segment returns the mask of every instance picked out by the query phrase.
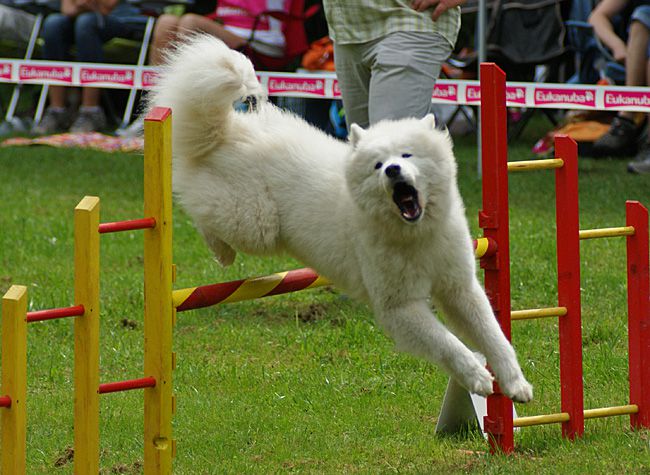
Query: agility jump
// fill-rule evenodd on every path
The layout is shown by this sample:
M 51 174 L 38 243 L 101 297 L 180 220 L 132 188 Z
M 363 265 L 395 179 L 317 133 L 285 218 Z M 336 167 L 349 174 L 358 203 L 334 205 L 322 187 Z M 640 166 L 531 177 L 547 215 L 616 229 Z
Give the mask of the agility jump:
M 577 146 L 569 137 L 556 138 L 556 159 L 507 163 L 505 75 L 495 64 L 481 65 L 482 112 L 483 208 L 479 213 L 479 224 L 485 235 L 473 242 L 485 273 L 485 287 L 504 334 L 510 339 L 512 320 L 552 317 L 559 319 L 561 398 L 561 413 L 512 419 L 512 402 L 495 387 L 495 393 L 488 397 L 488 413 L 484 423 L 492 451 L 510 452 L 514 449 L 513 428 L 540 424 L 561 423 L 563 437 L 576 438 L 584 433 L 584 419 L 629 414 L 632 428 L 650 427 L 650 317 L 648 253 L 648 212 L 639 202 L 626 203 L 627 221 L 624 227 L 580 231 L 578 225 Z M 75 473 L 97 473 L 99 469 L 99 395 L 138 388 L 144 390 L 144 468 L 146 473 L 171 473 L 176 444 L 171 431 L 171 421 L 176 405 L 172 390 L 172 371 L 176 363 L 172 347 L 172 329 L 178 312 L 218 304 L 258 298 L 328 285 L 328 281 L 310 269 L 295 270 L 264 277 L 173 290 L 174 268 L 172 263 L 171 206 L 171 117 L 169 109 L 157 108 L 145 119 L 144 218 L 112 223 L 99 223 L 99 198 L 86 196 L 75 209 L 75 293 L 73 306 L 28 312 L 26 287 L 13 285 L 3 297 L 2 330 L 2 383 L 0 394 L 2 473 L 26 473 L 26 335 L 28 323 L 66 317 L 75 317 L 75 458 Z M 627 239 L 630 394 L 629 405 L 584 410 L 583 406 L 579 240 L 584 239 L 623 236 Z M 144 376 L 106 384 L 99 382 L 99 243 L 101 234 L 140 229 L 144 234 L 145 307 L 144 320 L 145 344 Z M 558 303 L 556 307 L 512 311 L 510 299 L 508 200 L 508 171 L 555 169 L 558 257 Z

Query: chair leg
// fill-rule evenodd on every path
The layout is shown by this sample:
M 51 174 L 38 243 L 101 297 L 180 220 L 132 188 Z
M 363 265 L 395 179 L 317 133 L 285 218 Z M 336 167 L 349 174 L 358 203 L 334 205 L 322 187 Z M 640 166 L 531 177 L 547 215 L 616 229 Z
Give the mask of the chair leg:
M 34 116 L 34 125 L 37 125 L 41 121 L 45 107 L 48 95 L 49 88 L 49 84 L 43 84 L 39 97 L 37 105 Z
M 148 17 L 142 42 L 137 62 L 137 66 L 143 66 L 145 63 L 155 21 L 154 17 Z M 121 124 L 119 125 L 118 130 L 125 129 L 129 124 L 133 111 L 138 90 L 135 88 L 130 89 Z
M 30 35 L 29 41 L 23 58 L 27 60 L 32 58 L 36 43 L 40 30 L 43 19 L 43 14 L 38 13 L 36 16 Z M 9 123 L 13 122 L 18 103 L 23 85 L 19 83 L 14 85 L 10 101 L 5 114 L 5 121 Z

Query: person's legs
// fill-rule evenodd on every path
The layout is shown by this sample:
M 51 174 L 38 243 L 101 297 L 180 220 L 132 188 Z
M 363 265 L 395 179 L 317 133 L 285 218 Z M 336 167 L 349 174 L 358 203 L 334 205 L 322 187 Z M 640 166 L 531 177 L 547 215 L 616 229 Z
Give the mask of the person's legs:
M 207 33 L 220 39 L 232 49 L 240 49 L 246 45 L 247 39 L 239 36 L 227 30 L 220 24 L 215 21 L 200 15 L 190 13 L 182 16 L 179 23 L 178 34 L 181 35 L 201 31 Z
M 74 19 L 62 14 L 50 14 L 45 19 L 41 31 L 41 36 L 44 41 L 43 50 L 43 58 L 47 60 L 63 61 L 69 58 L 69 53 L 73 38 Z M 65 108 L 66 92 L 64 86 L 49 86 L 49 95 L 50 107 L 61 108 Z
M 368 51 L 375 42 L 360 44 L 338 44 L 334 41 L 334 59 L 338 82 L 341 93 L 348 131 L 353 122 L 366 129 L 370 124 L 368 112 L 368 107 L 370 76 L 370 68 L 364 60 L 364 51 Z
M 73 39 L 73 31 L 74 19 L 58 13 L 48 15 L 44 20 L 41 30 L 41 36 L 44 40 L 43 53 L 43 58 L 47 60 L 63 61 L 69 59 L 69 52 Z M 69 126 L 70 122 L 66 107 L 66 93 L 67 89 L 63 86 L 57 86 L 51 85 L 48 90 L 49 105 L 39 123 L 35 124 L 33 132 L 40 135 L 50 134 L 63 131 Z
M 630 111 L 620 111 L 613 120 L 608 132 L 596 141 L 593 146 L 593 155 L 598 156 L 615 156 L 626 157 L 634 155 L 638 151 L 639 141 L 646 115 Z M 650 37 L 650 6 L 640 6 L 635 9 L 631 17 L 631 23 L 627 41 L 626 74 L 626 86 L 643 86 L 647 84 L 647 67 L 648 49 Z
M 634 24 L 638 30 L 643 30 L 636 33 L 639 38 L 645 37 L 644 75 L 643 80 L 640 85 L 645 86 L 650 85 L 650 8 L 644 8 L 637 13 L 641 14 L 636 17 L 640 21 L 635 21 Z M 627 169 L 629 173 L 642 174 L 650 174 L 650 143 L 646 142 L 646 144 L 639 153 L 634 161 L 628 163 Z M 642 41 L 638 47 L 643 47 Z
M 163 14 L 157 18 L 154 27 L 151 44 L 150 52 L 149 63 L 153 65 L 158 65 L 163 63 L 163 52 L 176 38 L 180 21 L 180 17 L 172 14 Z
M 397 119 L 409 117 L 421 118 L 431 112 L 431 99 L 435 83 L 439 75 L 442 63 L 447 59 L 452 49 L 448 42 L 439 34 L 398 32 L 386 36 L 377 43 L 374 49 L 368 104 L 370 124 L 386 119 Z

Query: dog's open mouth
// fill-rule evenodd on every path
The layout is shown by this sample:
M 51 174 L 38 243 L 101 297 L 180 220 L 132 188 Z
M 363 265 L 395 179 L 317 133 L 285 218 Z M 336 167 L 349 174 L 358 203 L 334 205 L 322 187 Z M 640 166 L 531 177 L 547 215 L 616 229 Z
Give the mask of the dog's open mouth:
M 409 222 L 417 220 L 421 215 L 422 210 L 419 202 L 417 189 L 405 182 L 399 182 L 395 184 L 392 197 L 399 209 L 402 217 Z

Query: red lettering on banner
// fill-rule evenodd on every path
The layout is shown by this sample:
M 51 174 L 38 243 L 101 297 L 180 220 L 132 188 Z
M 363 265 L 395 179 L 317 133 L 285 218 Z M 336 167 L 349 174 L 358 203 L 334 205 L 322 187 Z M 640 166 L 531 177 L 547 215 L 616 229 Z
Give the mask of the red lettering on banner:
M 47 81 L 54 81 L 62 83 L 70 84 L 73 82 L 72 78 L 73 68 L 68 66 L 52 66 L 30 65 L 21 65 L 19 69 L 19 80 L 24 81 L 32 81 L 39 82 L 44 80 Z
M 541 87 L 535 87 L 534 94 L 534 105 L 541 105 L 555 104 L 559 105 L 570 104 L 591 107 L 595 107 L 595 89 L 570 88 L 570 89 L 551 88 Z
M 522 105 L 525 105 L 526 101 L 526 88 L 519 86 L 506 86 L 506 99 L 507 103 Z
M 156 80 L 157 76 L 157 72 L 153 70 L 144 70 L 142 73 L 142 87 L 145 88 L 149 88 L 155 85 Z
M 10 80 L 12 75 L 13 65 L 10 63 L 6 63 L 0 62 L 0 79 L 3 79 Z
M 135 73 L 133 69 L 94 68 L 81 68 L 80 73 L 80 84 L 106 83 L 122 85 L 133 86 L 134 82 Z
M 432 96 L 435 100 L 436 99 L 449 101 L 454 103 L 458 101 L 458 89 L 456 85 L 448 84 L 443 85 L 437 84 L 435 85 Z
M 480 86 L 478 85 L 467 85 L 466 92 L 466 99 L 467 103 L 479 103 L 481 99 Z
M 339 82 L 336 78 L 333 82 L 333 96 L 335 97 L 339 97 L 341 96 L 341 92 Z
M 611 91 L 605 90 L 604 97 L 604 104 L 605 108 L 620 107 L 650 107 L 650 93 L 645 92 L 615 91 Z
M 303 93 L 321 97 L 325 96 L 325 81 L 321 79 L 298 78 L 282 77 L 269 77 L 268 88 L 269 94 L 280 93 L 289 93 L 293 92 L 298 93 Z

